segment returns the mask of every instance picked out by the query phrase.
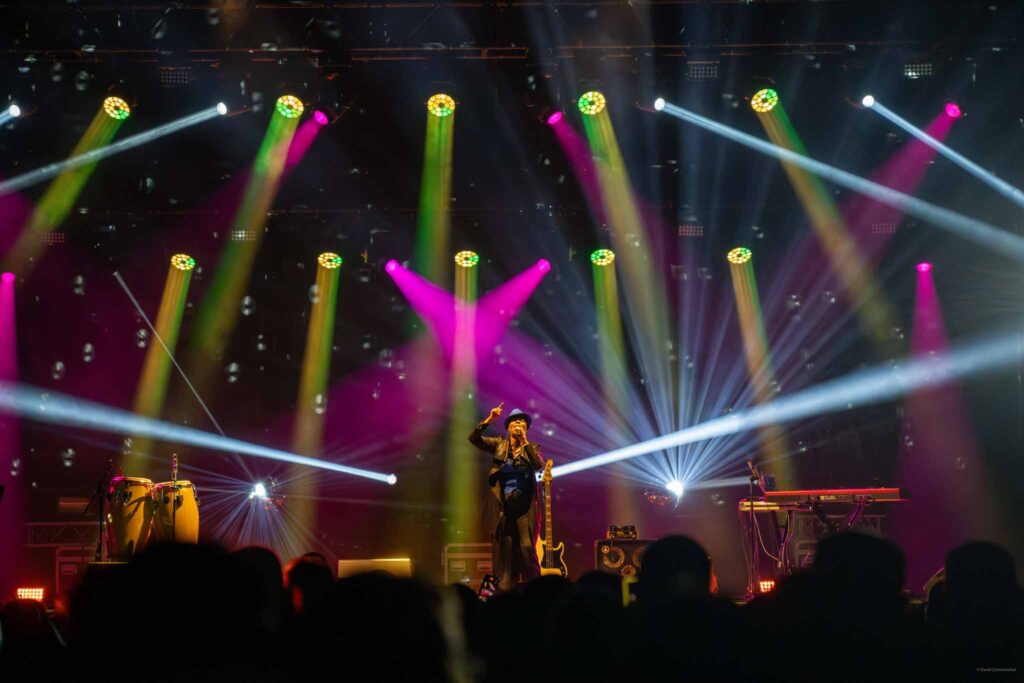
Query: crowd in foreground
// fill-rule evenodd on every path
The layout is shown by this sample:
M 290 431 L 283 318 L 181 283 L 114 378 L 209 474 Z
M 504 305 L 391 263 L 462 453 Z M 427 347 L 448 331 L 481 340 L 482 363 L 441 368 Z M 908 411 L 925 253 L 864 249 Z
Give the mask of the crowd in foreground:
M 435 587 L 421 581 L 372 572 L 336 581 L 323 556 L 308 554 L 282 567 L 274 553 L 256 546 L 232 552 L 210 545 L 152 546 L 128 564 L 88 573 L 65 610 L 49 614 L 40 603 L 16 599 L 0 610 L 0 680 L 251 681 L 357 680 L 362 681 L 528 682 L 755 681 L 951 681 L 1024 679 L 1024 603 L 1013 557 L 1001 546 L 976 541 L 947 553 L 945 579 L 933 587 L 924 605 L 911 607 L 903 593 L 903 554 L 893 543 L 861 533 L 843 533 L 819 541 L 814 568 L 787 578 L 773 591 L 741 606 L 711 593 L 711 562 L 701 546 L 683 535 L 666 537 L 648 547 L 633 603 L 625 607 L 619 577 L 591 571 L 572 582 L 547 576 L 482 601 L 466 586 Z

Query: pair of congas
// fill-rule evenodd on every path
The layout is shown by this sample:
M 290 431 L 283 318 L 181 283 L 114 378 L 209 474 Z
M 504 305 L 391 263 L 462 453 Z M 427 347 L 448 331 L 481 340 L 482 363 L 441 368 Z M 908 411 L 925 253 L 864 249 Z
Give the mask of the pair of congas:
M 105 532 L 109 558 L 116 560 L 124 560 L 145 548 L 151 536 L 155 542 L 172 541 L 186 543 L 197 543 L 199 530 L 199 501 L 195 487 L 191 482 L 183 480 L 154 484 L 150 479 L 120 476 L 112 479 L 107 494 L 107 506 Z

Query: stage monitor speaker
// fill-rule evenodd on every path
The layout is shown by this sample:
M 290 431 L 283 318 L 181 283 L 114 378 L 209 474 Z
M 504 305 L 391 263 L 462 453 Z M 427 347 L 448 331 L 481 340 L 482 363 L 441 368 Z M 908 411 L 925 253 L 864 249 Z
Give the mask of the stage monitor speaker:
M 411 560 L 407 558 L 381 558 L 377 559 L 362 559 L 338 560 L 338 578 L 340 579 L 367 572 L 382 571 L 397 577 L 411 577 L 412 573 Z
M 626 540 L 602 539 L 595 541 L 595 568 L 600 571 L 626 576 L 634 576 L 638 574 L 641 567 L 642 556 L 648 544 L 652 543 L 654 539 L 640 539 Z
M 475 591 L 479 590 L 483 577 L 487 574 L 493 574 L 491 543 L 464 543 L 462 544 L 446 544 L 443 549 L 442 560 L 444 568 L 444 581 L 446 585 L 458 583 L 468 586 Z

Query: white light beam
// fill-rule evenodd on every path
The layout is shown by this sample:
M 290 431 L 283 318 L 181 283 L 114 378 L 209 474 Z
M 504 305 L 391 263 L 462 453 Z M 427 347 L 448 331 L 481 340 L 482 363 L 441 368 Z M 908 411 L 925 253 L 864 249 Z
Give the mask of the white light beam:
M 945 383 L 957 378 L 973 375 L 1018 362 L 1019 331 L 996 339 L 980 342 L 945 354 L 908 360 L 902 367 L 879 367 L 862 371 L 821 384 L 765 404 L 715 419 L 659 437 L 552 468 L 552 476 L 562 476 L 672 448 L 755 429 L 770 424 L 780 424 L 895 399 L 917 390 Z
M 877 101 L 870 108 L 909 133 L 986 184 L 1011 201 L 1024 208 L 1024 191 L 999 178 L 954 150 L 916 126 L 910 123 Z
M 940 227 L 951 233 L 989 248 L 1019 261 L 1024 261 L 1024 238 L 984 222 L 973 219 L 935 205 L 781 147 L 669 103 L 665 103 L 662 111 L 744 145 L 754 150 L 800 167 L 829 181 Z
M 62 161 L 56 162 L 13 178 L 0 182 L 0 195 L 10 194 L 54 177 L 67 170 L 74 169 L 131 149 L 186 128 L 220 116 L 219 105 L 157 127 L 111 144 Z
M 160 440 L 303 465 L 393 484 L 397 482 L 397 476 L 348 466 L 333 462 L 300 455 L 157 420 L 92 402 L 20 384 L 0 382 L 0 411 L 34 421 L 70 427 L 129 435 L 135 434 Z

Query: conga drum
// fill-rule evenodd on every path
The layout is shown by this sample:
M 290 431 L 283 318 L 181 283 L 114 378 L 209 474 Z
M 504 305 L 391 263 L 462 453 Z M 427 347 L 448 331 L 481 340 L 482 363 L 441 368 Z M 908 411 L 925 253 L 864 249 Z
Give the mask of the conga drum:
M 112 479 L 107 494 L 107 515 L 105 528 L 108 556 L 116 560 L 125 560 L 145 547 L 149 537 L 153 510 L 151 492 L 153 485 L 151 480 L 143 478 L 118 476 Z
M 156 541 L 165 542 L 172 541 L 186 543 L 198 543 L 199 523 L 198 498 L 192 482 L 182 480 L 174 482 L 164 482 L 156 484 L 152 490 L 152 498 L 154 502 L 153 533 Z

